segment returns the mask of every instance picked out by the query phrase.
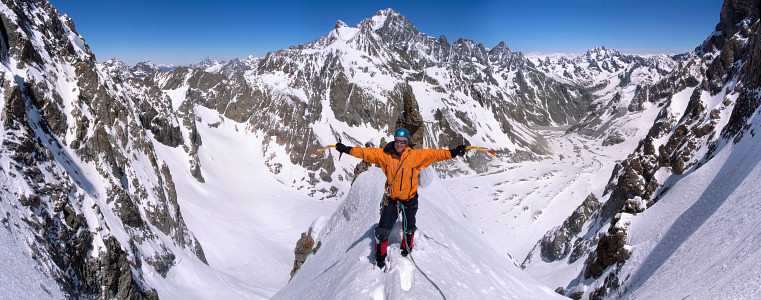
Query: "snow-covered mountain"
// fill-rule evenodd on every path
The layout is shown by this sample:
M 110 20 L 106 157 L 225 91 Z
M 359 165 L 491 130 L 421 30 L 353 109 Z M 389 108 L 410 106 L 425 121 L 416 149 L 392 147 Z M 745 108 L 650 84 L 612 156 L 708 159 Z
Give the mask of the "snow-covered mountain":
M 644 106 L 644 111 L 657 111 L 655 119 L 640 119 L 629 121 L 650 127 L 633 152 L 624 160 L 616 164 L 613 173 L 601 193 L 595 193 L 597 201 L 584 201 L 564 223 L 546 234 L 522 264 L 526 269 L 574 293 L 588 293 L 594 298 L 653 295 L 657 298 L 680 298 L 698 295 L 702 297 L 739 297 L 758 296 L 761 291 L 742 287 L 733 277 L 754 278 L 754 272 L 737 264 L 725 264 L 726 260 L 740 260 L 749 264 L 758 264 L 754 259 L 744 259 L 750 253 L 741 251 L 729 253 L 723 241 L 733 240 L 732 249 L 748 249 L 758 234 L 757 230 L 743 230 L 745 222 L 757 219 L 752 215 L 740 217 L 737 223 L 721 221 L 736 217 L 742 205 L 755 206 L 757 189 L 753 186 L 758 166 L 757 142 L 754 138 L 761 101 L 759 78 L 761 47 L 758 40 L 759 24 L 759 3 L 755 1 L 726 1 L 721 11 L 721 22 L 710 36 L 673 71 L 645 91 L 653 105 Z M 711 274 L 711 269 L 693 262 L 696 254 L 703 263 L 724 265 L 725 274 Z M 685 282 L 686 274 L 699 274 L 706 276 L 690 277 L 689 283 L 663 289 L 664 281 Z M 548 264 L 577 272 L 574 276 L 556 276 Z M 712 250 L 699 254 L 690 247 L 705 247 Z M 708 229 L 705 224 L 722 224 Z
M 339 21 L 329 33 L 313 42 L 269 53 L 262 59 L 234 60 L 221 64 L 207 58 L 205 68 L 183 69 L 157 73 L 148 80 L 173 97 L 178 105 L 185 102 L 214 109 L 233 121 L 250 123 L 251 129 L 274 137 L 264 155 L 275 176 L 296 188 L 309 190 L 312 195 L 333 197 L 342 195 L 353 176 L 353 166 L 342 163 L 334 157 L 328 160 L 309 160 L 304 154 L 340 139 L 359 146 L 369 142 L 374 145 L 387 138 L 398 123 L 410 127 L 415 145 L 427 147 L 452 147 L 459 143 L 476 144 L 496 150 L 505 160 L 522 161 L 541 159 L 551 153 L 546 141 L 531 127 L 538 126 L 569 126 L 588 116 L 588 112 L 596 107 L 611 107 L 610 103 L 630 101 L 639 85 L 660 78 L 665 70 L 676 63 L 668 56 L 651 59 L 620 55 L 621 70 L 598 74 L 587 65 L 581 67 L 591 70 L 582 73 L 612 86 L 602 92 L 576 81 L 559 78 L 501 43 L 488 50 L 482 45 L 462 38 L 451 44 L 445 37 L 433 38 L 420 33 L 405 17 L 388 8 L 352 27 Z M 444 177 L 465 172 L 485 173 L 492 163 L 481 157 L 466 165 L 440 164 L 437 168 Z M 281 174 L 281 167 L 295 164 L 306 170 L 295 178 Z M 635 80 L 624 83 L 616 79 L 632 73 Z M 602 65 L 607 65 L 608 56 L 599 55 L 588 59 L 598 59 Z M 272 156 L 283 148 L 290 157 Z M 614 95 L 616 91 L 626 95 L 626 100 Z
M 626 55 L 615 50 L 602 47 L 597 47 L 581 55 L 534 55 L 530 59 L 538 68 L 557 80 L 574 84 L 585 87 L 591 94 L 594 100 L 592 112 L 569 129 L 594 138 L 603 137 L 605 145 L 616 144 L 633 137 L 633 132 L 624 130 L 620 127 L 631 121 L 632 113 L 643 111 L 647 102 L 654 102 L 647 91 L 684 61 L 685 55 L 669 56 L 663 54 L 648 56 Z
M 431 37 L 418 31 L 407 18 L 388 8 L 352 27 L 340 21 L 316 41 L 245 59 L 219 62 L 211 58 L 191 67 L 163 67 L 146 61 L 130 67 L 115 58 L 99 64 L 69 17 L 60 15 L 47 1 L 3 1 L 0 5 L 0 59 L 3 65 L 0 134 L 0 208 L 3 269 L 25 268 L 19 276 L 42 280 L 32 283 L 0 271 L 4 294 L 18 298 L 61 297 L 103 298 L 292 298 L 301 295 L 329 298 L 437 297 L 438 292 L 400 257 L 392 254 L 392 271 L 381 275 L 367 263 L 381 180 L 374 168 L 360 176 L 359 160 L 327 151 L 315 159 L 308 156 L 314 149 L 340 141 L 354 146 L 382 144 L 397 126 L 410 129 L 414 146 L 447 148 L 462 143 L 497 149 L 496 160 L 478 153 L 432 166 L 443 179 L 421 190 L 421 239 L 416 252 L 419 265 L 448 296 L 500 298 L 552 297 L 551 289 L 575 298 L 682 297 L 698 295 L 758 296 L 758 288 L 746 288 L 734 277 L 757 278 L 754 268 L 755 215 L 749 212 L 732 224 L 744 204 L 753 208 L 758 165 L 755 131 L 758 125 L 760 59 L 758 1 L 726 0 L 719 26 L 694 52 L 681 55 L 636 56 L 600 47 L 581 55 L 524 56 L 501 43 L 489 49 L 473 41 Z M 289 284 L 294 242 L 311 226 L 317 246 Z M 711 273 L 690 285 L 673 286 L 676 279 L 695 272 Z M 688 258 L 697 253 L 710 268 L 691 266 Z M 695 252 L 692 247 L 705 244 L 715 251 Z M 716 241 L 734 242 L 739 247 L 729 248 Z

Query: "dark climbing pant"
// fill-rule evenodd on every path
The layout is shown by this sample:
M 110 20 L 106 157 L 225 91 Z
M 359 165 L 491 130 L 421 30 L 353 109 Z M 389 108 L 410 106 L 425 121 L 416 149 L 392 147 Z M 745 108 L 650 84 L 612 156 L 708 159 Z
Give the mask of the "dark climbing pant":
M 384 206 L 381 211 L 381 216 L 378 225 L 375 230 L 375 236 L 377 241 L 382 242 L 387 241 L 394 224 L 397 220 L 400 209 L 398 205 L 403 205 L 405 214 L 403 216 L 403 220 L 406 220 L 406 225 L 405 234 L 410 235 L 414 233 L 416 229 L 415 217 L 418 207 L 418 196 L 416 193 L 415 196 L 408 201 L 402 201 L 388 198 L 388 204 Z

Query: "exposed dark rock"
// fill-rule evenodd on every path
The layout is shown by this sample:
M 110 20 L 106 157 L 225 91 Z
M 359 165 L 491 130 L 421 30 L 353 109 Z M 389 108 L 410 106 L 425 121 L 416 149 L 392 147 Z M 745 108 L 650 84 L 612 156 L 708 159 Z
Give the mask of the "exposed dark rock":
M 560 227 L 548 233 L 540 240 L 538 244 L 542 258 L 551 262 L 563 259 L 567 256 L 571 250 L 571 243 L 575 238 L 583 229 L 585 223 L 591 218 L 595 211 L 600 207 L 600 203 L 594 194 L 590 194 L 574 211 L 563 223 Z M 524 260 L 524 265 L 527 263 Z
M 297 242 L 294 252 L 295 256 L 293 269 L 290 274 L 292 279 L 293 277 L 306 260 L 309 255 L 313 253 L 312 249 L 314 245 L 314 241 L 312 237 L 312 229 L 310 226 L 308 232 L 302 233 L 300 238 Z
M 161 143 L 171 147 L 175 147 L 183 143 L 182 135 L 179 126 L 172 126 L 169 121 L 163 118 L 159 117 L 152 118 L 150 129 L 157 141 L 161 142 Z
M 17 219 L 2 218 L 4 226 L 20 220 L 13 230 L 29 235 L 27 245 L 42 268 L 59 283 L 68 297 L 79 299 L 109 298 L 128 299 L 158 299 L 157 292 L 147 289 L 141 268 L 141 261 L 152 261 L 159 272 L 165 273 L 172 264 L 174 253 L 168 252 L 152 257 L 142 254 L 136 242 L 165 246 L 147 227 L 141 216 L 146 203 L 162 202 L 171 207 L 169 215 L 176 222 L 169 225 L 157 223 L 182 247 L 190 247 L 205 262 L 201 246 L 184 226 L 171 177 L 155 161 L 151 140 L 134 116 L 152 114 L 143 125 L 161 142 L 172 145 L 182 144 L 182 137 L 167 97 L 158 89 L 138 80 L 103 76 L 88 46 L 78 37 L 69 16 L 60 16 L 48 1 L 3 1 L 8 9 L 0 15 L 0 59 L 19 62 L 0 82 L 3 91 L 2 120 L 7 133 L 3 139 L 3 148 L 8 150 L 13 170 L 0 169 L 28 193 L 17 197 L 18 202 L 33 209 L 19 208 Z M 148 157 L 159 181 L 167 180 L 166 190 L 159 189 L 159 193 L 151 194 L 140 184 L 147 184 L 156 191 L 150 179 L 143 183 L 135 173 L 132 163 L 144 155 Z M 107 236 L 114 228 L 89 228 L 84 214 L 97 218 L 102 226 L 128 226 L 129 250 L 123 250 L 115 238 Z M 113 205 L 114 212 L 124 225 L 103 220 L 102 208 L 109 209 Z M 94 174 L 83 174 L 79 160 L 94 167 L 98 172 Z M 94 185 L 105 184 L 107 195 L 90 194 Z M 101 244 L 98 238 L 106 245 L 105 253 L 93 253 L 93 245 Z M 74 78 L 76 86 L 61 83 L 70 77 Z M 60 88 L 66 88 L 67 99 L 58 94 Z M 31 122 L 29 116 L 39 116 L 39 121 Z M 84 205 L 94 199 L 95 206 Z M 75 123 L 74 128 L 67 128 L 69 123 Z M 75 100 L 69 95 L 79 95 Z M 13 20 L 6 17 L 15 14 Z M 17 199 L 2 199 L 13 202 Z
M 372 165 L 372 164 L 367 162 L 363 160 L 356 165 L 354 170 L 353 173 L 352 185 L 356 179 L 359 175 L 360 174 L 368 170 Z M 382 138 L 380 143 L 377 147 L 381 148 L 382 147 L 386 144 L 385 139 L 386 138 Z M 369 142 L 368 142 L 363 146 L 368 147 L 372 147 L 375 145 L 373 145 Z
M 175 261 L 175 255 L 164 248 L 162 253 L 157 254 L 150 258 L 146 259 L 146 262 L 154 268 L 161 276 L 165 278 L 170 268 L 174 265 Z
M 648 182 L 646 188 L 645 187 L 645 192 L 642 197 L 644 199 L 651 199 L 652 197 L 660 186 L 659 181 L 655 178 L 651 178 Z M 652 203 L 648 203 L 649 206 Z
M 471 145 L 464 138 L 460 133 L 456 132 L 452 129 L 452 125 L 449 121 L 447 117 L 445 117 L 445 113 L 440 110 L 437 110 L 434 117 L 440 128 L 442 132 L 438 138 L 439 142 L 439 147 L 446 147 L 451 148 L 455 147 L 460 144 Z
M 40 198 L 36 195 L 32 195 L 28 197 L 26 195 L 22 195 L 20 196 L 19 197 L 19 202 L 23 205 L 31 208 L 35 208 L 39 206 L 40 204 Z
M 113 199 L 117 210 L 117 214 L 125 225 L 130 226 L 136 228 L 141 228 L 144 226 L 144 222 L 142 219 L 138 208 L 127 193 L 123 189 L 114 189 L 109 190 L 109 199 Z
M 121 247 L 118 241 L 113 236 L 104 241 L 106 246 L 106 253 L 101 253 L 102 259 L 100 266 L 100 270 L 101 284 L 104 288 L 103 297 L 109 299 L 113 298 L 120 299 L 158 299 L 157 294 L 153 291 L 145 291 L 141 289 L 141 285 L 134 280 L 132 269 L 126 253 Z
M 761 99 L 755 93 L 748 90 L 744 90 L 737 99 L 729 120 L 727 124 L 722 131 L 721 135 L 725 138 L 736 138 L 735 142 L 739 140 L 735 137 L 741 137 L 743 133 L 746 122 L 755 112 L 761 104 Z
M 632 214 L 643 212 L 647 207 L 645 203 L 641 197 L 633 197 L 635 198 L 627 199 L 626 202 L 622 212 L 624 212 Z
M 620 283 L 617 275 L 615 272 L 611 272 L 606 278 L 603 284 L 597 289 L 592 292 L 589 297 L 590 300 L 599 300 L 606 299 L 611 296 L 613 292 L 617 291 L 620 287 Z
M 569 295 L 568 296 L 569 298 L 577 300 L 581 299 L 583 297 L 584 293 L 583 291 L 579 291 L 572 293 Z
M 673 160 L 671 164 L 673 173 L 677 175 L 681 175 L 684 173 L 685 169 L 685 162 L 682 156 L 680 155 L 674 160 Z
M 620 133 L 614 132 L 613 132 L 603 141 L 602 146 L 609 146 L 622 143 L 626 140 L 625 139 Z
M 408 84 L 403 88 L 402 105 L 402 112 L 395 124 L 395 128 L 404 128 L 408 130 L 410 134 L 410 142 L 409 146 L 415 148 L 421 148 L 423 144 L 424 130 L 423 118 L 418 109 L 418 105 L 411 88 Z
M 555 289 L 555 292 L 561 295 L 565 296 L 565 294 L 566 292 L 564 288 L 560 287 L 559 287 Z
M 733 35 L 737 30 L 735 26 L 741 21 L 746 18 L 750 18 L 751 20 L 755 20 L 759 19 L 759 10 L 761 6 L 757 0 L 725 0 L 720 13 L 720 20 L 715 29 L 724 33 L 728 36 Z
M 628 111 L 631 112 L 641 111 L 644 110 L 644 103 L 649 100 L 649 89 L 645 88 L 638 84 L 635 90 L 635 94 L 629 106 L 628 107 Z
M 573 249 L 568 257 L 568 263 L 574 263 L 588 253 L 592 243 L 590 239 L 576 239 L 574 242 Z
M 377 119 L 378 104 L 372 96 L 366 95 L 364 89 L 355 85 L 354 83 L 349 83 L 349 79 L 342 73 L 339 73 L 337 78 L 333 81 L 333 85 L 330 90 L 331 108 L 337 120 L 342 121 L 351 126 L 358 126 L 370 120 Z
M 652 137 L 648 136 L 647 136 L 643 142 L 643 154 L 649 156 L 654 155 L 656 154 L 656 150 L 654 146 Z
M 643 176 L 641 175 L 642 169 L 641 165 L 637 162 L 627 160 L 628 164 L 624 166 L 623 173 L 618 179 L 618 181 L 610 196 L 609 200 L 602 205 L 600 209 L 600 221 L 609 220 L 624 207 L 626 201 L 637 196 L 641 196 L 645 191 L 646 183 Z
M 19 122 L 26 122 L 26 106 L 22 94 L 21 90 L 19 86 L 13 86 L 11 93 L 6 93 L 5 102 L 1 117 L 2 117 L 4 126 L 13 128 L 14 121 Z M 3 88 L 7 91 L 11 87 L 6 83 Z
M 42 121 L 55 135 L 63 135 L 66 128 L 66 123 L 67 117 L 59 106 L 63 101 L 56 91 L 50 91 L 46 83 L 45 82 L 34 84 L 27 82 L 25 85 L 25 90 L 32 105 L 33 105 L 41 112 L 44 117 Z M 45 92 L 49 92 L 53 94 L 54 99 L 49 98 Z
M 585 264 L 585 269 L 584 278 L 599 278 L 607 267 L 617 263 L 623 264 L 631 255 L 630 251 L 623 249 L 626 241 L 626 230 L 612 226 L 610 230 L 608 230 L 607 234 L 603 234 L 600 238 L 596 248 L 589 256 Z
M 22 60 L 25 64 L 30 65 L 41 65 L 44 63 L 42 58 L 35 48 L 30 40 L 26 40 L 26 41 L 23 47 L 22 56 Z

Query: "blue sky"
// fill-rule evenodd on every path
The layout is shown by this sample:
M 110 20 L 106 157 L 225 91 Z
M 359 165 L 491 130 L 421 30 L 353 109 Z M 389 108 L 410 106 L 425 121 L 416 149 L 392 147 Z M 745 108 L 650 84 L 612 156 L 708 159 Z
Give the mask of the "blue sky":
M 186 0 L 182 1 L 140 0 L 121 1 L 105 0 L 50 0 L 60 13 L 69 15 L 99 61 L 116 57 L 131 65 L 141 61 L 150 61 L 161 64 L 189 64 L 199 62 L 208 55 L 218 60 L 264 55 L 268 52 L 310 42 L 328 33 L 339 19 L 352 26 L 386 8 L 392 8 L 404 15 L 422 32 L 435 37 L 444 35 L 452 42 L 461 37 L 492 47 L 503 40 L 513 51 L 551 53 L 555 52 L 580 53 L 599 45 L 629 53 L 682 53 L 691 51 L 711 33 L 718 22 L 723 0 L 607 0 L 455 1 L 451 0 L 387 1 L 291 1 L 234 1 L 228 0 L 206 1 Z

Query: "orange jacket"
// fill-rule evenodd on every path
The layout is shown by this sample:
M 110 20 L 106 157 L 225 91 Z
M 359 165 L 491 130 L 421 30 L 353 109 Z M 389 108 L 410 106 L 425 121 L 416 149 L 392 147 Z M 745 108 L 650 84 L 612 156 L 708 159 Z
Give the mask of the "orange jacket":
M 390 187 L 390 198 L 407 201 L 415 195 L 418 187 L 418 177 L 421 169 L 429 166 L 432 162 L 446 160 L 452 158 L 450 151 L 445 149 L 412 149 L 408 147 L 403 152 L 400 157 L 393 147 L 393 141 L 384 148 L 367 148 L 353 147 L 349 154 L 362 159 L 367 162 L 380 165 L 387 178 L 385 185 L 387 189 Z

